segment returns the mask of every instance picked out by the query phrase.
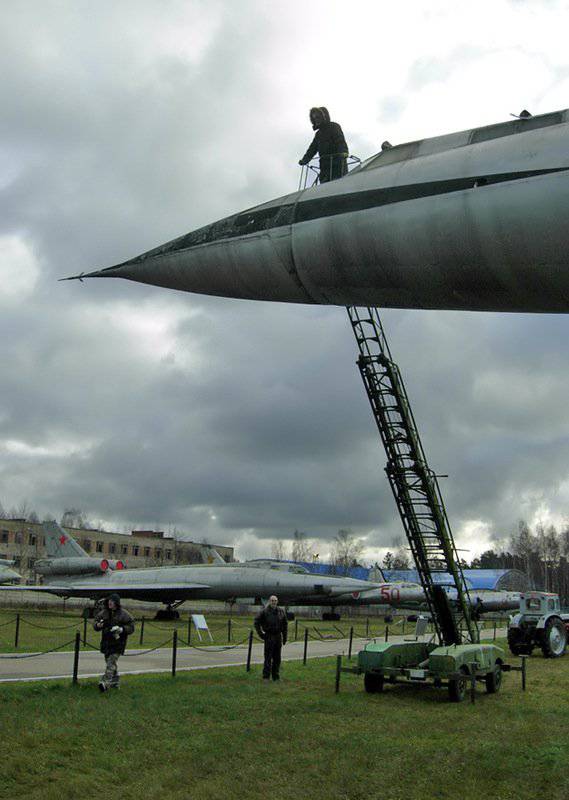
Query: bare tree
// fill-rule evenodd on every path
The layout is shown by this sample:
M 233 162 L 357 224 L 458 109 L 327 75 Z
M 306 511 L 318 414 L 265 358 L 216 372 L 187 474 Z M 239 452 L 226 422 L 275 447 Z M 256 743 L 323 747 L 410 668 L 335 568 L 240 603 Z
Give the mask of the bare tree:
M 70 508 L 65 509 L 60 521 L 62 527 L 82 529 L 91 529 L 93 527 L 82 510 L 77 508 Z
M 282 561 L 288 560 L 287 553 L 287 548 L 284 541 L 279 539 L 274 541 L 271 547 L 271 551 L 273 559 L 277 560 Z
M 340 529 L 334 538 L 332 548 L 332 563 L 338 572 L 345 574 L 350 567 L 356 566 L 364 547 L 364 540 L 355 536 L 351 530 L 347 529 Z
M 294 530 L 291 554 L 291 560 L 296 563 L 301 562 L 305 562 L 309 560 L 310 553 L 311 549 L 304 532 L 298 530 Z

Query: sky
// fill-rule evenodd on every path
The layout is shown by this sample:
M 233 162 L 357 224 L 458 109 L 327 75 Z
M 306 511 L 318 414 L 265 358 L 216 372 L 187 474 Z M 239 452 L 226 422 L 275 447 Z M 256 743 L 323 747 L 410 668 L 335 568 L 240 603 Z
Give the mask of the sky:
M 402 540 L 403 531 L 384 472 L 385 458 L 357 369 L 355 347 L 344 309 L 202 297 L 123 281 L 58 282 L 59 278 L 114 264 L 205 224 L 297 189 L 299 161 L 312 138 L 308 108 L 325 104 L 343 128 L 352 153 L 366 159 L 386 140 L 397 143 L 503 121 L 526 108 L 536 115 L 569 106 L 568 3 L 559 1 L 421 2 L 258 0 L 5 0 L 0 5 L 0 419 L 0 501 L 5 509 L 32 508 L 43 518 L 74 507 L 108 530 L 157 529 L 235 547 L 239 559 L 270 555 L 276 541 L 288 543 L 297 529 L 324 555 L 338 529 L 349 529 L 364 542 L 364 561 L 373 562 Z M 569 510 L 569 318 L 561 316 L 387 310 L 382 316 L 394 357 L 401 368 L 431 466 L 444 475 L 442 490 L 458 547 L 468 559 L 509 536 L 520 519 L 564 526 Z

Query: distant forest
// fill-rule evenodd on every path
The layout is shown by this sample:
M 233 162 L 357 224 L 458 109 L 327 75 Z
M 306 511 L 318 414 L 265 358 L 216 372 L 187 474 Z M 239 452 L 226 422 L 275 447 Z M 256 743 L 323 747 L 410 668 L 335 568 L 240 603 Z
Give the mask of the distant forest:
M 497 545 L 497 550 L 487 550 L 469 564 L 464 562 L 464 566 L 472 568 L 486 568 L 517 569 L 528 575 L 532 586 L 538 590 L 554 592 L 559 594 L 565 604 L 569 604 L 569 526 L 564 527 L 560 532 L 554 525 L 545 526 L 539 523 L 533 529 L 523 520 L 519 520 L 517 530 L 512 534 L 508 542 Z

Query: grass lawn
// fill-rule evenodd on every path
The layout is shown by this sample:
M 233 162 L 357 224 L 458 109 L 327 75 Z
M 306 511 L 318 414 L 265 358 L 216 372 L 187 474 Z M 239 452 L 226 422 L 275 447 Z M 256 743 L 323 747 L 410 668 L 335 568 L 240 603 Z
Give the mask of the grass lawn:
M 410 800 L 490 798 L 494 800 L 566 800 L 569 795 L 569 694 L 567 687 L 569 657 L 548 661 L 537 655 L 530 658 L 528 691 L 522 694 L 519 673 L 506 675 L 500 694 L 491 697 L 480 689 L 476 703 L 449 704 L 446 691 L 404 686 L 388 687 L 382 695 L 365 694 L 361 678 L 343 675 L 340 695 L 334 695 L 334 659 L 313 660 L 304 668 L 299 662 L 284 663 L 281 683 L 261 682 L 259 666 L 248 673 L 236 668 L 180 673 L 176 676 L 126 676 L 119 692 L 100 695 L 95 681 L 85 680 L 75 688 L 68 682 L 0 685 L 0 725 L 3 755 L 0 776 L 0 799 L 88 800 L 102 796 L 108 800 L 214 800 L 300 800 L 316 798 L 323 800 Z

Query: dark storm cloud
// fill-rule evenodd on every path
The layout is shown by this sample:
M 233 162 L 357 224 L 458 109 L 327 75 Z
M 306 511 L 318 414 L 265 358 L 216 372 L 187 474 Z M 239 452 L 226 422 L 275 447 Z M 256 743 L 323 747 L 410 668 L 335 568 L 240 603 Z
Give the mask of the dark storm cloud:
M 3 367 L 0 401 L 0 501 L 8 507 L 26 500 L 41 513 L 61 514 L 65 507 L 82 507 L 94 521 L 168 527 L 229 544 L 246 539 L 256 554 L 268 553 L 270 538 L 290 535 L 297 528 L 327 540 L 341 527 L 350 527 L 375 546 L 388 546 L 401 530 L 383 469 L 385 459 L 355 363 L 355 349 L 344 310 L 227 301 L 172 293 L 119 280 L 57 284 L 58 277 L 113 264 L 210 221 L 296 189 L 295 163 L 310 138 L 306 119 L 293 120 L 284 113 L 282 87 L 293 40 L 311 50 L 311 27 L 298 24 L 295 7 L 275 23 L 272 3 L 20 3 L 2 8 L 0 234 L 20 237 L 35 257 L 39 274 L 35 287 L 16 296 L 0 296 L 0 356 Z M 385 324 L 434 468 L 451 476 L 442 484 L 456 525 L 478 518 L 502 530 L 542 501 L 563 515 L 568 454 L 566 319 L 386 311 Z M 377 104 L 385 118 L 396 122 L 417 89 L 444 78 L 457 64 L 452 59 L 409 68 L 408 99 L 385 95 Z M 366 156 L 367 133 L 353 132 L 354 151 Z M 179 22 L 180 39 L 170 39 Z

